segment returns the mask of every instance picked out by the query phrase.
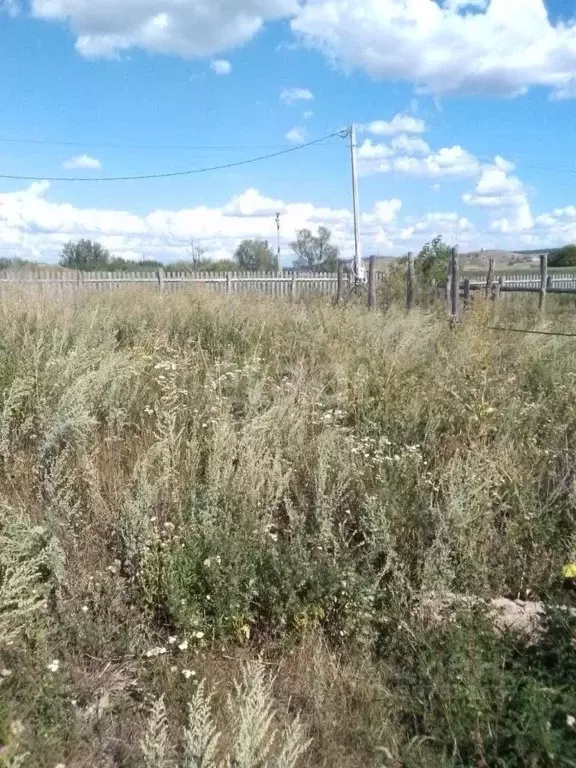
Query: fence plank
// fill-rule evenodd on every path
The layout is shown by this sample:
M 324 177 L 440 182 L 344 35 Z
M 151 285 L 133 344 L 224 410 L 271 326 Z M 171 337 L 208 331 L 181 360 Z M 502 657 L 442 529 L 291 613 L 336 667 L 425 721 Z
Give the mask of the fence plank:
M 451 252 L 451 315 L 453 322 L 457 322 L 459 318 L 460 288 L 460 262 L 458 248 L 454 247 Z
M 374 311 L 376 308 L 376 288 L 375 265 L 376 263 L 374 255 L 371 255 L 369 261 L 368 290 L 368 304 L 369 310 Z
M 539 309 L 542 313 L 545 308 L 546 291 L 547 287 L 548 269 L 548 255 L 543 253 L 540 257 L 540 280 Z
M 415 298 L 416 284 L 415 267 L 414 256 L 413 252 L 409 252 L 407 256 L 406 283 L 406 307 L 408 312 L 412 310 Z
M 486 298 L 492 294 L 492 289 L 494 277 L 494 267 L 495 261 L 492 256 L 489 260 L 489 265 L 487 278 L 486 283 Z

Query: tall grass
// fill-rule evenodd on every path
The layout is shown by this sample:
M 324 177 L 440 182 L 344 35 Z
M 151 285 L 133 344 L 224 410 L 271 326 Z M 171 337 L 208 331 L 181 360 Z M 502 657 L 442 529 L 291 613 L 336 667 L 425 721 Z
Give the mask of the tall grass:
M 566 338 L 496 334 L 486 328 L 496 311 L 500 322 L 528 321 L 525 302 L 502 301 L 498 309 L 478 300 L 462 324 L 452 331 L 436 308 L 407 314 L 396 305 L 371 316 L 361 307 L 196 295 L 163 297 L 127 291 L 113 296 L 48 302 L 17 295 L 5 297 L 0 307 L 0 647 L 0 736 L 8 760 L 29 753 L 27 765 L 159 765 L 183 758 L 180 745 L 202 743 L 196 721 L 187 723 L 187 704 L 192 701 L 207 725 L 205 747 L 215 765 L 234 754 L 237 765 L 567 765 L 576 735 L 569 723 L 576 711 L 570 618 L 551 616 L 549 633 L 538 643 L 495 634 L 482 607 L 454 604 L 443 621 L 428 623 L 419 607 L 433 595 L 532 596 L 555 603 L 560 568 L 575 551 L 576 345 Z M 261 752 L 233 752 L 252 738 L 245 732 L 235 746 L 225 736 L 250 720 L 250 681 L 233 692 L 243 661 L 261 656 L 275 671 L 275 683 L 261 695 Z M 571 309 L 550 299 L 550 318 L 571 325 Z M 228 705 L 230 694 L 245 717 L 238 720 Z M 211 687 L 209 700 L 195 681 L 204 678 Z

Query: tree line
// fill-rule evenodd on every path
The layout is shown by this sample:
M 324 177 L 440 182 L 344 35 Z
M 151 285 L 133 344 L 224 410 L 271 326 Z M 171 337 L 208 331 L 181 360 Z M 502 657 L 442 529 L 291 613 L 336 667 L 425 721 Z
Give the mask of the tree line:
M 62 267 L 86 271 L 128 271 L 157 269 L 163 267 L 170 271 L 276 271 L 278 267 L 278 259 L 267 240 L 245 239 L 238 245 L 232 260 L 215 260 L 208 258 L 198 242 L 192 241 L 188 253 L 191 258 L 167 264 L 154 260 L 134 261 L 115 256 L 98 242 L 87 239 L 68 242 L 64 247 L 59 262 Z M 295 241 L 289 244 L 294 254 L 294 267 L 302 270 L 328 272 L 336 271 L 339 258 L 339 248 L 331 243 L 331 231 L 322 225 L 314 235 L 310 229 L 297 230 Z

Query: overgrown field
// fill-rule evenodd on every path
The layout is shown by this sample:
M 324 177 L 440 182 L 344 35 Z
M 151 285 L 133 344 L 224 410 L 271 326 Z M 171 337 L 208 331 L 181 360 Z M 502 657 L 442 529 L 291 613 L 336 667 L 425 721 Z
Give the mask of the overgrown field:
M 443 313 L 394 309 L 370 315 L 361 307 L 196 295 L 164 297 L 129 291 L 112 296 L 53 301 L 4 296 L 0 312 L 0 766 L 244 768 L 474 766 L 576 766 L 576 622 L 564 611 L 551 610 L 547 634 L 536 639 L 496 633 L 483 607 L 460 601 L 432 618 L 421 607 L 432 595 L 533 596 L 553 604 L 574 600 L 559 588 L 561 566 L 576 556 L 576 339 L 500 334 L 484 329 L 496 310 L 499 324 L 527 322 L 535 300 L 503 300 L 497 309 L 479 300 L 461 326 L 451 331 Z M 574 327 L 574 307 L 550 300 L 548 325 Z

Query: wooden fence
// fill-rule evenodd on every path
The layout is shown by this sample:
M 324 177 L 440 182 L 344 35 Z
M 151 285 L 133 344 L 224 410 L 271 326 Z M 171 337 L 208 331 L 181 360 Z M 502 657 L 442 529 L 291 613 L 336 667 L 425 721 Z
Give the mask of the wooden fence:
M 452 320 L 458 320 L 461 308 L 461 297 L 464 297 L 464 308 L 468 305 L 473 291 L 483 291 L 487 297 L 497 301 L 503 293 L 527 293 L 538 294 L 539 300 L 538 304 L 541 313 L 545 308 L 547 294 L 576 294 L 576 274 L 557 271 L 549 271 L 547 253 L 540 256 L 540 273 L 526 274 L 507 273 L 497 274 L 494 267 L 494 260 L 490 259 L 486 276 L 470 275 L 462 281 L 460 277 L 460 259 L 457 248 L 453 248 L 451 254 L 445 288 L 445 296 Z M 408 285 L 415 279 L 408 267 L 407 272 Z M 407 290 L 408 295 L 415 290 L 410 284 Z
M 201 288 L 220 293 L 238 294 L 249 293 L 296 296 L 302 293 L 310 294 L 333 295 L 337 293 L 339 278 L 337 273 L 275 272 L 168 272 L 161 270 L 142 272 L 97 272 L 63 270 L 27 272 L 22 270 L 0 272 L 0 290 L 18 286 L 44 290 L 50 294 L 68 294 L 81 290 L 92 292 L 109 292 L 128 285 L 147 286 L 163 292 L 175 292 L 187 289 Z M 345 276 L 345 282 L 350 280 Z

